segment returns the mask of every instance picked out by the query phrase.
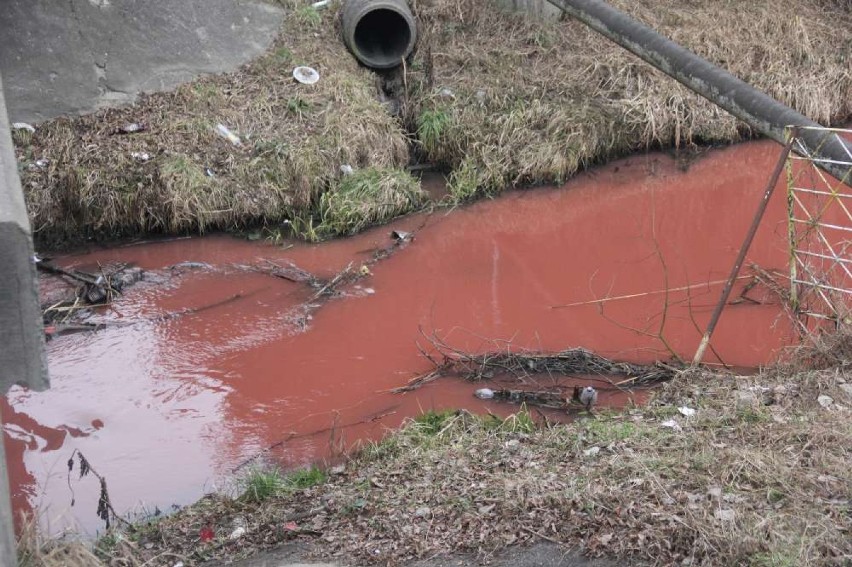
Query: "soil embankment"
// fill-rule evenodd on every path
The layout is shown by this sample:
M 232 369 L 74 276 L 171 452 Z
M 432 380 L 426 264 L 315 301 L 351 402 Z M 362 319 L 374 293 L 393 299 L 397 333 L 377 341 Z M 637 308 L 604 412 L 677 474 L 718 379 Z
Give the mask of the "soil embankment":
M 363 229 L 363 218 L 380 223 L 419 206 L 424 197 L 405 168 L 413 159 L 450 170 L 449 199 L 458 202 L 529 184 L 562 182 L 591 164 L 650 147 L 687 147 L 694 143 L 727 143 L 751 136 L 749 128 L 576 22 L 544 22 L 497 10 L 487 0 L 429 1 L 416 5 L 422 31 L 418 51 L 399 76 L 381 80 L 356 64 L 338 38 L 335 9 L 320 11 L 298 3 L 289 4 L 279 38 L 267 54 L 234 73 L 199 79 L 170 93 L 152 94 L 132 107 L 43 123 L 33 134 L 19 129 L 17 142 L 32 223 L 42 244 L 150 233 L 181 233 L 254 226 L 316 240 Z M 833 2 L 785 2 L 684 3 L 671 0 L 614 3 L 656 29 L 815 120 L 828 124 L 847 120 L 852 110 L 852 79 L 848 73 L 850 14 Z M 315 66 L 322 78 L 314 85 L 301 85 L 291 78 L 294 65 Z M 220 124 L 239 139 L 222 137 Z

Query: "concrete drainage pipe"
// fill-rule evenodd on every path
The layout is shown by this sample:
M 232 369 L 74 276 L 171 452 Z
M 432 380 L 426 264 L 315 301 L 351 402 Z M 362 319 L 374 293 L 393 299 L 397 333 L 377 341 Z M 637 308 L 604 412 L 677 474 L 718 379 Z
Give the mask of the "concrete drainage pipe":
M 417 37 L 416 23 L 406 0 L 346 0 L 342 14 L 342 23 L 345 44 L 357 59 L 366 66 L 375 69 L 389 69 L 401 64 L 403 58 L 409 55 L 414 47 Z

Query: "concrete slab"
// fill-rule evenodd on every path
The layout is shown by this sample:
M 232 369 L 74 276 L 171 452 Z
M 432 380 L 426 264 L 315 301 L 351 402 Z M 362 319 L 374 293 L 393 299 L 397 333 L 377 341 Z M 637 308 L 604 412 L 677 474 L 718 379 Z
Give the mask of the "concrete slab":
M 0 72 L 5 78 L 8 112 L 12 121 L 36 123 L 59 115 L 91 112 L 101 107 L 132 102 L 142 92 L 168 90 L 200 74 L 224 72 L 235 68 L 264 51 L 275 37 L 283 15 L 282 10 L 271 3 L 257 0 L 81 0 L 4 0 L 0 16 Z
M 0 326 L 3 336 L 0 342 L 0 395 L 4 394 L 12 384 L 22 384 L 36 390 L 45 389 L 48 385 L 43 344 L 44 339 L 41 314 L 37 292 L 37 280 L 30 226 L 20 182 L 10 131 L 10 125 L 5 111 L 2 79 L 0 79 Z

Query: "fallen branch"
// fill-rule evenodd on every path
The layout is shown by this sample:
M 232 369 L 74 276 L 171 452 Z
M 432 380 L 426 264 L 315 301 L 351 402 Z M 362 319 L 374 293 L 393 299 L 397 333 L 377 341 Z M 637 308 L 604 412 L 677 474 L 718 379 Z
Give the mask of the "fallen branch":
M 529 376 L 538 374 L 559 375 L 586 375 L 623 376 L 628 379 L 617 384 L 645 385 L 670 380 L 678 373 L 678 365 L 659 363 L 644 365 L 607 359 L 582 348 L 569 349 L 554 353 L 533 352 L 527 351 L 520 352 L 502 351 L 477 354 L 467 353 L 451 347 L 433 335 L 429 339 L 443 359 L 437 363 L 433 357 L 427 357 L 436 365 L 433 370 L 415 377 L 407 385 L 391 390 L 395 393 L 410 392 L 444 375 L 456 375 L 470 381 L 478 381 L 491 378 L 496 374 L 512 374 L 522 383 Z

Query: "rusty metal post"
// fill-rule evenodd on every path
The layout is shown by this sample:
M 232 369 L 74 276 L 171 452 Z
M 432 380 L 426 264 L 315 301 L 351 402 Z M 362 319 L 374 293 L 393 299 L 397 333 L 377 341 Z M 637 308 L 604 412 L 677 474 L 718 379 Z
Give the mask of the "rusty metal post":
M 788 133 L 788 140 L 780 156 L 759 204 L 751 225 L 748 231 L 722 292 L 720 299 L 713 312 L 705 332 L 693 358 L 692 365 L 698 365 L 701 361 L 723 310 L 727 302 L 746 255 L 755 236 L 773 192 L 784 169 L 795 139 L 796 135 L 795 130 Z

